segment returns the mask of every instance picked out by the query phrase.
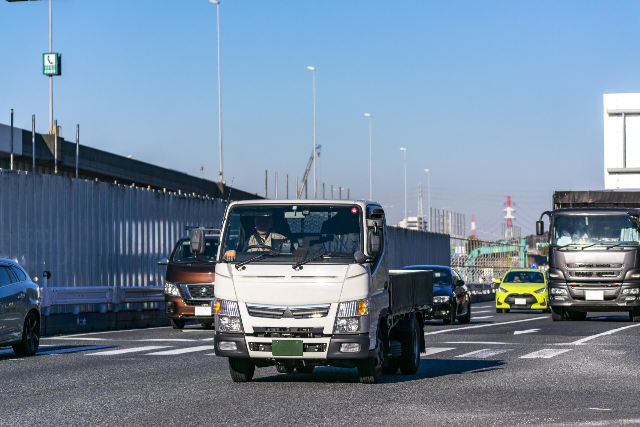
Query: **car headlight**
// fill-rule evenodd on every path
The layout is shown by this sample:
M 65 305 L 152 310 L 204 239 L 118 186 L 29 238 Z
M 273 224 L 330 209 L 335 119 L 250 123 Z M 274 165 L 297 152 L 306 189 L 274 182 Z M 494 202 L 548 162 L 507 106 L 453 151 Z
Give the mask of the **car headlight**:
M 636 295 L 640 294 L 640 288 L 630 288 L 628 289 L 623 289 L 622 294 L 627 295 Z
M 505 289 L 501 287 L 499 287 L 498 290 L 499 293 L 507 293 L 509 292 Z
M 165 282 L 165 288 L 164 292 L 168 295 L 180 297 L 181 296 L 177 285 L 173 283 L 169 282 Z
M 552 295 L 567 295 L 567 291 L 566 289 L 558 288 L 551 288 L 550 290 Z
M 215 316 L 216 331 L 225 332 L 244 332 L 239 310 L 237 301 L 232 301 L 220 299 L 214 299 L 212 302 L 212 310 Z
M 334 328 L 334 333 L 357 333 L 361 327 L 361 317 L 369 314 L 370 303 L 368 299 L 359 300 L 339 303 L 336 320 Z
M 445 303 L 449 302 L 450 298 L 450 296 L 434 296 L 433 298 L 433 302 L 436 303 Z
M 546 290 L 546 288 L 544 287 L 542 288 L 541 288 L 535 291 L 535 293 L 540 294 L 544 293 Z

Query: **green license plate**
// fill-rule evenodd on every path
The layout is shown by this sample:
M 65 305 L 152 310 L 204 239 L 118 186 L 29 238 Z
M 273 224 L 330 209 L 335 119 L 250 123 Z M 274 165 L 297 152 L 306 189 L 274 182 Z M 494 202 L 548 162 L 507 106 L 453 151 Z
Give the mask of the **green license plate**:
M 272 340 L 272 356 L 303 356 L 303 340 Z

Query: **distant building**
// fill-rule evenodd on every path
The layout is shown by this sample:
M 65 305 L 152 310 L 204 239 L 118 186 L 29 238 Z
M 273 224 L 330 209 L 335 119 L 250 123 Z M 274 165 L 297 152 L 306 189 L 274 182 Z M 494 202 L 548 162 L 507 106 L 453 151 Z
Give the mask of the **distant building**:
M 404 219 L 397 223 L 397 227 L 420 231 L 426 231 L 424 219 L 421 217 L 409 217 Z

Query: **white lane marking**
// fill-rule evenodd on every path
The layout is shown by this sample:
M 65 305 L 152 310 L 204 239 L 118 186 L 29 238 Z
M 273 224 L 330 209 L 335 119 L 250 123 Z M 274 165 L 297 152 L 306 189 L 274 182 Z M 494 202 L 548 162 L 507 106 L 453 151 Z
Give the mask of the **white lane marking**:
M 589 410 L 602 411 L 612 411 L 612 409 L 608 408 L 603 408 L 591 407 L 593 408 L 588 408 Z
M 473 341 L 458 341 L 454 342 L 443 342 L 443 344 L 470 344 L 489 345 L 513 345 L 513 343 L 499 342 L 493 342 Z
M 572 350 L 570 349 L 545 349 L 533 352 L 520 357 L 520 358 L 527 359 L 541 358 L 548 359 L 567 352 Z
M 472 314 L 479 313 L 488 313 L 492 311 L 490 310 L 484 310 L 478 311 L 474 310 Z
M 540 329 L 527 329 L 529 330 L 515 331 L 514 330 L 514 335 L 525 334 L 531 333 L 535 333 L 540 331 Z
M 196 342 L 201 340 L 193 339 L 141 339 L 139 340 L 134 340 L 137 342 Z
M 493 308 L 496 306 L 492 305 L 488 305 L 490 306 L 472 306 L 474 307 L 483 309 L 486 308 Z
M 573 345 L 579 345 L 583 344 L 588 341 L 592 340 L 599 337 L 604 336 L 610 335 L 623 330 L 631 328 L 640 326 L 640 323 L 636 323 L 638 324 L 635 324 L 614 329 L 598 334 L 586 337 L 576 341 L 566 344 Z
M 212 333 L 214 332 L 210 329 L 183 329 L 182 332 L 198 332 L 202 333 L 205 332 Z
M 207 338 L 198 340 L 199 341 L 213 341 L 214 339 L 212 336 L 211 338 Z
M 181 354 L 201 351 L 214 350 L 215 346 L 199 346 L 195 347 L 192 347 L 172 350 L 150 353 L 147 355 L 177 355 Z
M 100 334 L 121 333 L 130 332 L 145 331 L 159 329 L 169 329 L 172 327 L 168 326 L 169 327 L 156 327 L 148 328 L 128 329 L 122 330 L 106 331 L 86 333 L 82 333 L 73 335 L 63 335 L 59 338 L 70 338 L 78 336 L 84 336 Z
M 472 316 L 472 319 L 476 320 L 483 319 L 493 318 L 495 316 Z
M 456 348 L 427 348 L 425 352 L 420 354 L 422 355 L 420 356 L 427 356 L 443 352 L 453 350 Z
M 115 346 L 111 346 L 104 345 L 102 346 L 89 346 L 75 347 L 60 349 L 44 351 L 45 352 L 39 352 L 35 355 L 41 356 L 39 355 L 49 355 L 62 354 L 93 350 L 97 350 L 105 348 L 111 348 Z
M 115 350 L 111 350 L 93 353 L 87 355 L 100 355 L 98 356 L 114 355 L 130 353 L 154 350 L 171 347 L 169 346 L 146 346 L 144 347 L 138 347 L 130 348 Z
M 65 337 L 45 337 L 41 339 L 44 340 L 55 340 L 76 341 L 102 341 L 107 340 L 104 338 L 98 338 L 78 337 L 69 338 Z
M 510 351 L 512 350 L 507 349 L 498 349 L 500 350 L 492 349 L 483 349 L 456 356 L 458 358 L 471 358 L 484 359 L 490 357 Z
M 526 322 L 545 319 L 550 319 L 546 316 L 544 317 L 540 317 L 525 319 L 510 321 L 495 323 L 491 323 L 478 325 L 459 327 L 455 328 L 443 329 L 431 332 L 426 332 L 425 335 L 431 335 L 459 331 L 464 331 L 469 329 L 473 329 L 489 327 L 498 326 L 517 323 Z

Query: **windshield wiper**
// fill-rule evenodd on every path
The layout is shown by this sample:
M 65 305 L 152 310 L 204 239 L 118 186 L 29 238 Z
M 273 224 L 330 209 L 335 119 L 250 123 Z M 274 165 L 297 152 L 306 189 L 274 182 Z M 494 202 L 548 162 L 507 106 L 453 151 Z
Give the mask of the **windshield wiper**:
M 615 247 L 624 246 L 635 246 L 635 244 L 633 244 L 630 242 L 621 242 L 615 245 L 607 246 L 607 250 L 608 250 Z
M 326 257 L 339 256 L 341 255 L 339 253 L 325 252 L 321 252 L 307 259 L 298 262 L 293 265 L 292 266 L 293 269 L 297 271 L 301 270 L 303 265 L 315 260 Z
M 246 268 L 245 265 L 254 261 L 257 261 L 266 257 L 272 257 L 277 256 L 281 254 L 280 252 L 270 251 L 269 252 L 265 252 L 261 254 L 246 260 L 235 265 L 236 270 L 240 270 Z

